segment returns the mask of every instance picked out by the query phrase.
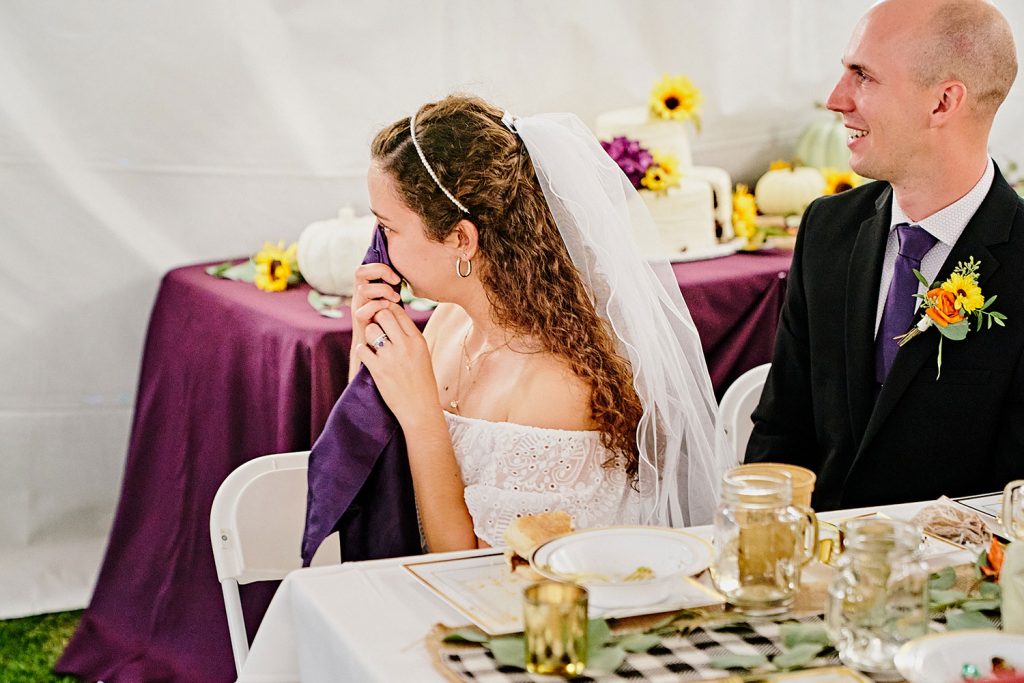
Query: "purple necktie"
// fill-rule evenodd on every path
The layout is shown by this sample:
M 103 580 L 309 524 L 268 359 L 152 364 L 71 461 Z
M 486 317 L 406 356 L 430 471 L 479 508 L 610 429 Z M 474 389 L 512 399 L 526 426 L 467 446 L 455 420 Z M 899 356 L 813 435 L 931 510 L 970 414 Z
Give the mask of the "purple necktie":
M 899 346 L 893 338 L 907 332 L 913 325 L 917 302 L 914 296 L 918 289 L 918 281 L 913 272 L 914 269 L 920 270 L 922 259 L 938 239 L 919 226 L 901 223 L 896 226 L 899 244 L 899 252 L 896 258 L 893 276 L 887 295 L 876 341 L 876 381 L 879 386 L 884 382 L 892 366 Z

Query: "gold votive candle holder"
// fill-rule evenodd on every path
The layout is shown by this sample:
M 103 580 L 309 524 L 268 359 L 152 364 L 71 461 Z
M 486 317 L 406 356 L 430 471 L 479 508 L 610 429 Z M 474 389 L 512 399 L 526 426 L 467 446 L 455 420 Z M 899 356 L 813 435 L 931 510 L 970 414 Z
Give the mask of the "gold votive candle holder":
M 527 671 L 535 674 L 570 676 L 581 674 L 586 667 L 588 643 L 588 595 L 586 589 L 574 583 L 551 581 L 541 581 L 524 589 L 524 644 Z

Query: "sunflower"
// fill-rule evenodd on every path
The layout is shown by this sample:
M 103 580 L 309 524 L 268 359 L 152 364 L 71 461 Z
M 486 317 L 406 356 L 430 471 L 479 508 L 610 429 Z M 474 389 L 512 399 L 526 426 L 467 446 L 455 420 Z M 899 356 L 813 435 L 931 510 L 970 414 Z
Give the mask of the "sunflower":
M 942 289 L 951 293 L 956 297 L 955 304 L 963 313 L 970 313 L 983 306 L 985 300 L 974 276 L 953 272 L 948 280 L 941 285 Z
M 650 110 L 657 118 L 676 120 L 692 120 L 699 131 L 700 122 L 698 109 L 703 100 L 701 93 L 686 76 L 680 75 L 674 76 L 664 75 L 660 81 L 654 85 L 650 97 Z
M 662 192 L 679 185 L 681 177 L 679 161 L 673 156 L 652 152 L 653 160 L 641 181 L 641 185 L 645 188 L 655 192 Z
M 862 184 L 863 178 L 852 171 L 848 170 L 828 169 L 823 169 L 826 181 L 826 186 L 824 194 L 829 195 L 836 194 L 857 187 Z
M 296 256 L 297 243 L 293 243 L 285 249 L 283 240 L 276 245 L 266 241 L 261 251 L 254 256 L 255 268 L 254 284 L 261 290 L 273 292 L 282 291 L 286 289 L 293 274 L 298 272 Z
M 755 197 L 744 184 L 740 183 L 736 187 L 733 197 L 733 212 L 732 219 L 734 231 L 737 236 L 743 237 L 752 242 L 757 235 L 757 209 Z

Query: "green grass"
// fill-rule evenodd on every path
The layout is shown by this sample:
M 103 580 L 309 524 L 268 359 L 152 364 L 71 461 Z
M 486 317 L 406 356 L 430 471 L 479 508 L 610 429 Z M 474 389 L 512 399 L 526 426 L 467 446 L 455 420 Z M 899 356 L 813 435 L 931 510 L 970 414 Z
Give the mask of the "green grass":
M 82 611 L 73 611 L 0 621 L 0 680 L 4 683 L 35 683 L 46 681 L 75 682 L 75 677 L 58 676 L 52 673 L 52 668 L 75 629 L 81 616 Z

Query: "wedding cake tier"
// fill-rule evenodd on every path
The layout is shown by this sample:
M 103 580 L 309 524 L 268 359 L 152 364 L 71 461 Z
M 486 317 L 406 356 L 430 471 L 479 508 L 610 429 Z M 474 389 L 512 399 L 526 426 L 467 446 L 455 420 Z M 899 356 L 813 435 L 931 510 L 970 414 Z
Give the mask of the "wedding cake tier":
M 605 140 L 620 136 L 638 140 L 643 146 L 675 157 L 684 169 L 694 166 L 687 134 L 688 122 L 682 121 L 656 118 L 652 117 L 647 107 L 635 107 L 604 112 L 597 117 L 595 132 L 599 139 Z
M 734 236 L 732 228 L 732 181 L 727 172 L 719 168 L 693 165 L 688 133 L 689 121 L 655 118 L 647 107 L 634 107 L 605 112 L 596 117 L 595 132 L 599 139 L 607 140 L 622 136 L 639 141 L 643 147 L 674 157 L 678 162 L 682 177 L 689 181 L 686 189 L 680 188 L 683 197 L 667 201 L 648 201 L 649 206 L 658 206 L 656 220 L 668 220 L 676 209 L 691 212 L 685 216 L 674 215 L 671 226 L 666 223 L 662 232 L 669 233 L 683 225 L 687 226 L 685 237 L 680 236 L 691 248 L 699 244 L 708 246 L 716 243 L 716 222 L 721 228 L 721 239 L 730 239 Z M 709 187 L 710 192 L 700 189 L 702 184 Z M 703 201 L 703 197 L 709 197 L 706 207 Z M 641 191 L 646 200 L 649 193 Z
M 663 252 L 670 255 L 712 246 L 716 243 L 712 188 L 706 181 L 684 177 L 677 186 L 660 193 L 645 191 L 640 192 L 656 226 Z

